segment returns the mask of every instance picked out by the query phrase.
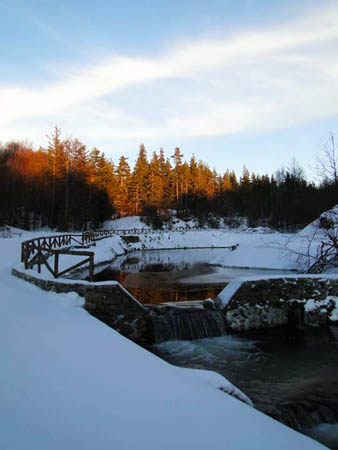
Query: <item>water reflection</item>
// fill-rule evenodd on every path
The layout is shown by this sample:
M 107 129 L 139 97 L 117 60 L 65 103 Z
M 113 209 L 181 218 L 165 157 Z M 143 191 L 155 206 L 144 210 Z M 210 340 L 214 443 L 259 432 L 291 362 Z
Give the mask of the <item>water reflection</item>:
M 173 287 L 161 289 L 162 288 L 149 288 L 145 289 L 141 288 L 131 288 L 126 286 L 129 292 L 142 303 L 146 304 L 157 305 L 166 302 L 173 302 L 186 301 L 201 300 L 209 298 L 214 299 L 223 288 L 225 284 L 220 287 L 206 286 L 190 286 L 188 285 L 183 287 L 179 285 Z
M 208 298 L 214 299 L 221 290 L 234 278 L 241 276 L 277 274 L 282 273 L 287 275 L 287 271 L 266 270 L 262 269 L 231 268 L 217 267 L 210 264 L 228 249 L 187 249 L 185 250 L 167 250 L 131 252 L 116 259 L 104 267 L 96 268 L 95 281 L 101 281 L 114 280 L 119 282 L 135 296 L 142 303 L 155 305 L 166 302 L 201 300 Z

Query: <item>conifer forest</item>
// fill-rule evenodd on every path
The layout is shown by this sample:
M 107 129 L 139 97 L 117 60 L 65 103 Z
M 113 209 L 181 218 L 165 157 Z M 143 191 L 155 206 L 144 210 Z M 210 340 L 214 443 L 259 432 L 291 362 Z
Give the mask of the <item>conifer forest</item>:
M 117 162 L 107 158 L 97 147 L 90 150 L 76 138 L 63 138 L 60 130 L 56 127 L 50 135 L 47 148 L 32 149 L 26 142 L 13 142 L 0 146 L 0 222 L 29 229 L 44 226 L 60 230 L 81 230 L 91 227 L 98 227 L 104 220 L 114 216 L 143 215 L 159 228 L 164 224 L 173 209 L 182 219 L 193 215 L 198 218 L 200 225 L 208 224 L 217 227 L 217 216 L 226 217 L 229 225 L 236 225 L 237 217 L 246 217 L 250 226 L 268 226 L 281 230 L 293 231 L 304 225 L 334 205 L 338 192 L 337 180 L 321 182 L 320 186 L 306 180 L 302 169 L 296 164 L 286 169 L 277 170 L 274 175 L 250 173 L 245 166 L 240 178 L 230 169 L 220 173 L 195 157 L 187 161 L 178 146 L 167 156 L 162 148 L 148 155 L 144 145 L 140 144 L 135 165 L 131 168 L 126 156 L 121 156 Z

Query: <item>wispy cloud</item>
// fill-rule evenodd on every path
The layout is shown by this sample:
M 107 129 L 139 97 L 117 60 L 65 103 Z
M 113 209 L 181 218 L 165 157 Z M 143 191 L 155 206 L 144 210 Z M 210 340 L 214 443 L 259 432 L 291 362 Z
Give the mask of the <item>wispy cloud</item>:
M 112 139 L 163 139 L 174 136 L 180 138 L 203 136 L 215 136 L 252 131 L 261 131 L 292 126 L 338 114 L 338 7 L 332 7 L 323 11 L 315 11 L 290 23 L 285 23 L 270 29 L 240 31 L 227 38 L 195 40 L 178 43 L 170 50 L 155 58 L 142 58 L 114 55 L 93 65 L 66 71 L 62 79 L 35 89 L 22 86 L 0 85 L 0 120 L 2 139 L 17 137 L 29 127 L 35 135 L 44 135 L 47 127 L 40 128 L 44 118 L 47 124 L 52 120 L 83 138 Z

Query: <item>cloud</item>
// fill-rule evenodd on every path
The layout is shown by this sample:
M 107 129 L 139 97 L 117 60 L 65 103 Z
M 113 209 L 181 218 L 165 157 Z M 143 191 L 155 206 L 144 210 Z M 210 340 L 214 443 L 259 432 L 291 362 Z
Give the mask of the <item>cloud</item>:
M 183 138 L 263 131 L 299 125 L 338 114 L 338 8 L 332 7 L 319 11 L 315 11 L 290 23 L 282 24 L 277 27 L 239 31 L 231 36 L 181 42 L 159 56 L 152 58 L 143 58 L 114 55 L 93 65 L 69 70 L 57 81 L 33 89 L 23 86 L 0 85 L 0 125 L 3 139 L 18 137 L 27 129 L 37 136 L 46 134 L 46 123 L 55 123 L 83 139 L 87 137 L 92 140 L 110 139 L 163 140 L 169 137 Z

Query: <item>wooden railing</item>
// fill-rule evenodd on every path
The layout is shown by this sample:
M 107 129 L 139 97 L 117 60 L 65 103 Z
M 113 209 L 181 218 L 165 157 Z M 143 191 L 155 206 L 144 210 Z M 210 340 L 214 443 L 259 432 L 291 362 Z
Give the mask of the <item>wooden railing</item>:
M 157 230 L 146 228 L 120 229 L 103 230 L 86 232 L 83 234 L 88 234 L 93 241 L 102 239 L 106 237 L 110 237 L 114 235 L 139 235 L 156 234 L 166 232 L 168 233 L 173 232 L 205 231 L 207 230 L 201 227 L 193 226 L 195 227 L 184 226 L 186 227 L 180 226 L 182 227 L 170 228 L 166 228 Z M 275 231 L 268 229 L 258 229 L 250 228 L 242 230 L 227 228 L 219 228 L 215 230 L 223 231 L 228 233 L 245 234 L 273 234 Z
M 22 242 L 21 249 L 21 261 L 24 263 L 25 269 L 32 269 L 36 264 L 38 268 L 38 273 L 41 273 L 41 266 L 44 265 L 55 278 L 57 278 L 85 264 L 89 263 L 89 277 L 90 281 L 93 281 L 94 268 L 94 252 L 80 250 L 71 250 L 71 246 L 78 246 L 82 247 L 94 241 L 94 236 L 90 233 L 86 233 L 80 234 L 70 234 L 41 237 Z M 59 272 L 59 259 L 60 255 L 84 256 L 86 258 L 79 262 Z M 54 263 L 52 267 L 48 261 L 48 259 L 54 255 Z
M 91 241 L 99 240 L 107 237 L 111 237 L 115 235 L 138 235 L 157 234 L 161 232 L 178 232 L 199 231 L 203 231 L 203 229 L 198 227 L 176 227 L 178 228 L 170 229 L 156 230 L 148 228 L 119 229 L 115 229 L 94 231 L 89 231 L 82 234 L 88 236 L 88 239 L 91 239 Z
M 93 231 L 86 231 L 81 234 L 69 234 L 40 237 L 22 242 L 21 251 L 21 260 L 24 264 L 25 269 L 31 269 L 37 264 L 38 273 L 41 273 L 41 268 L 43 264 L 51 274 L 56 278 L 61 276 L 85 264 L 89 264 L 89 279 L 93 282 L 94 266 L 94 252 L 80 250 L 71 250 L 73 246 L 83 247 L 98 240 L 117 235 L 140 235 L 155 234 L 160 231 L 147 228 L 135 228 L 133 229 L 117 229 Z M 84 256 L 85 258 L 79 262 L 63 270 L 59 271 L 59 263 L 60 255 Z M 168 232 L 183 232 L 200 230 L 196 227 L 178 227 L 173 230 L 162 230 Z M 47 261 L 54 256 L 54 264 Z

